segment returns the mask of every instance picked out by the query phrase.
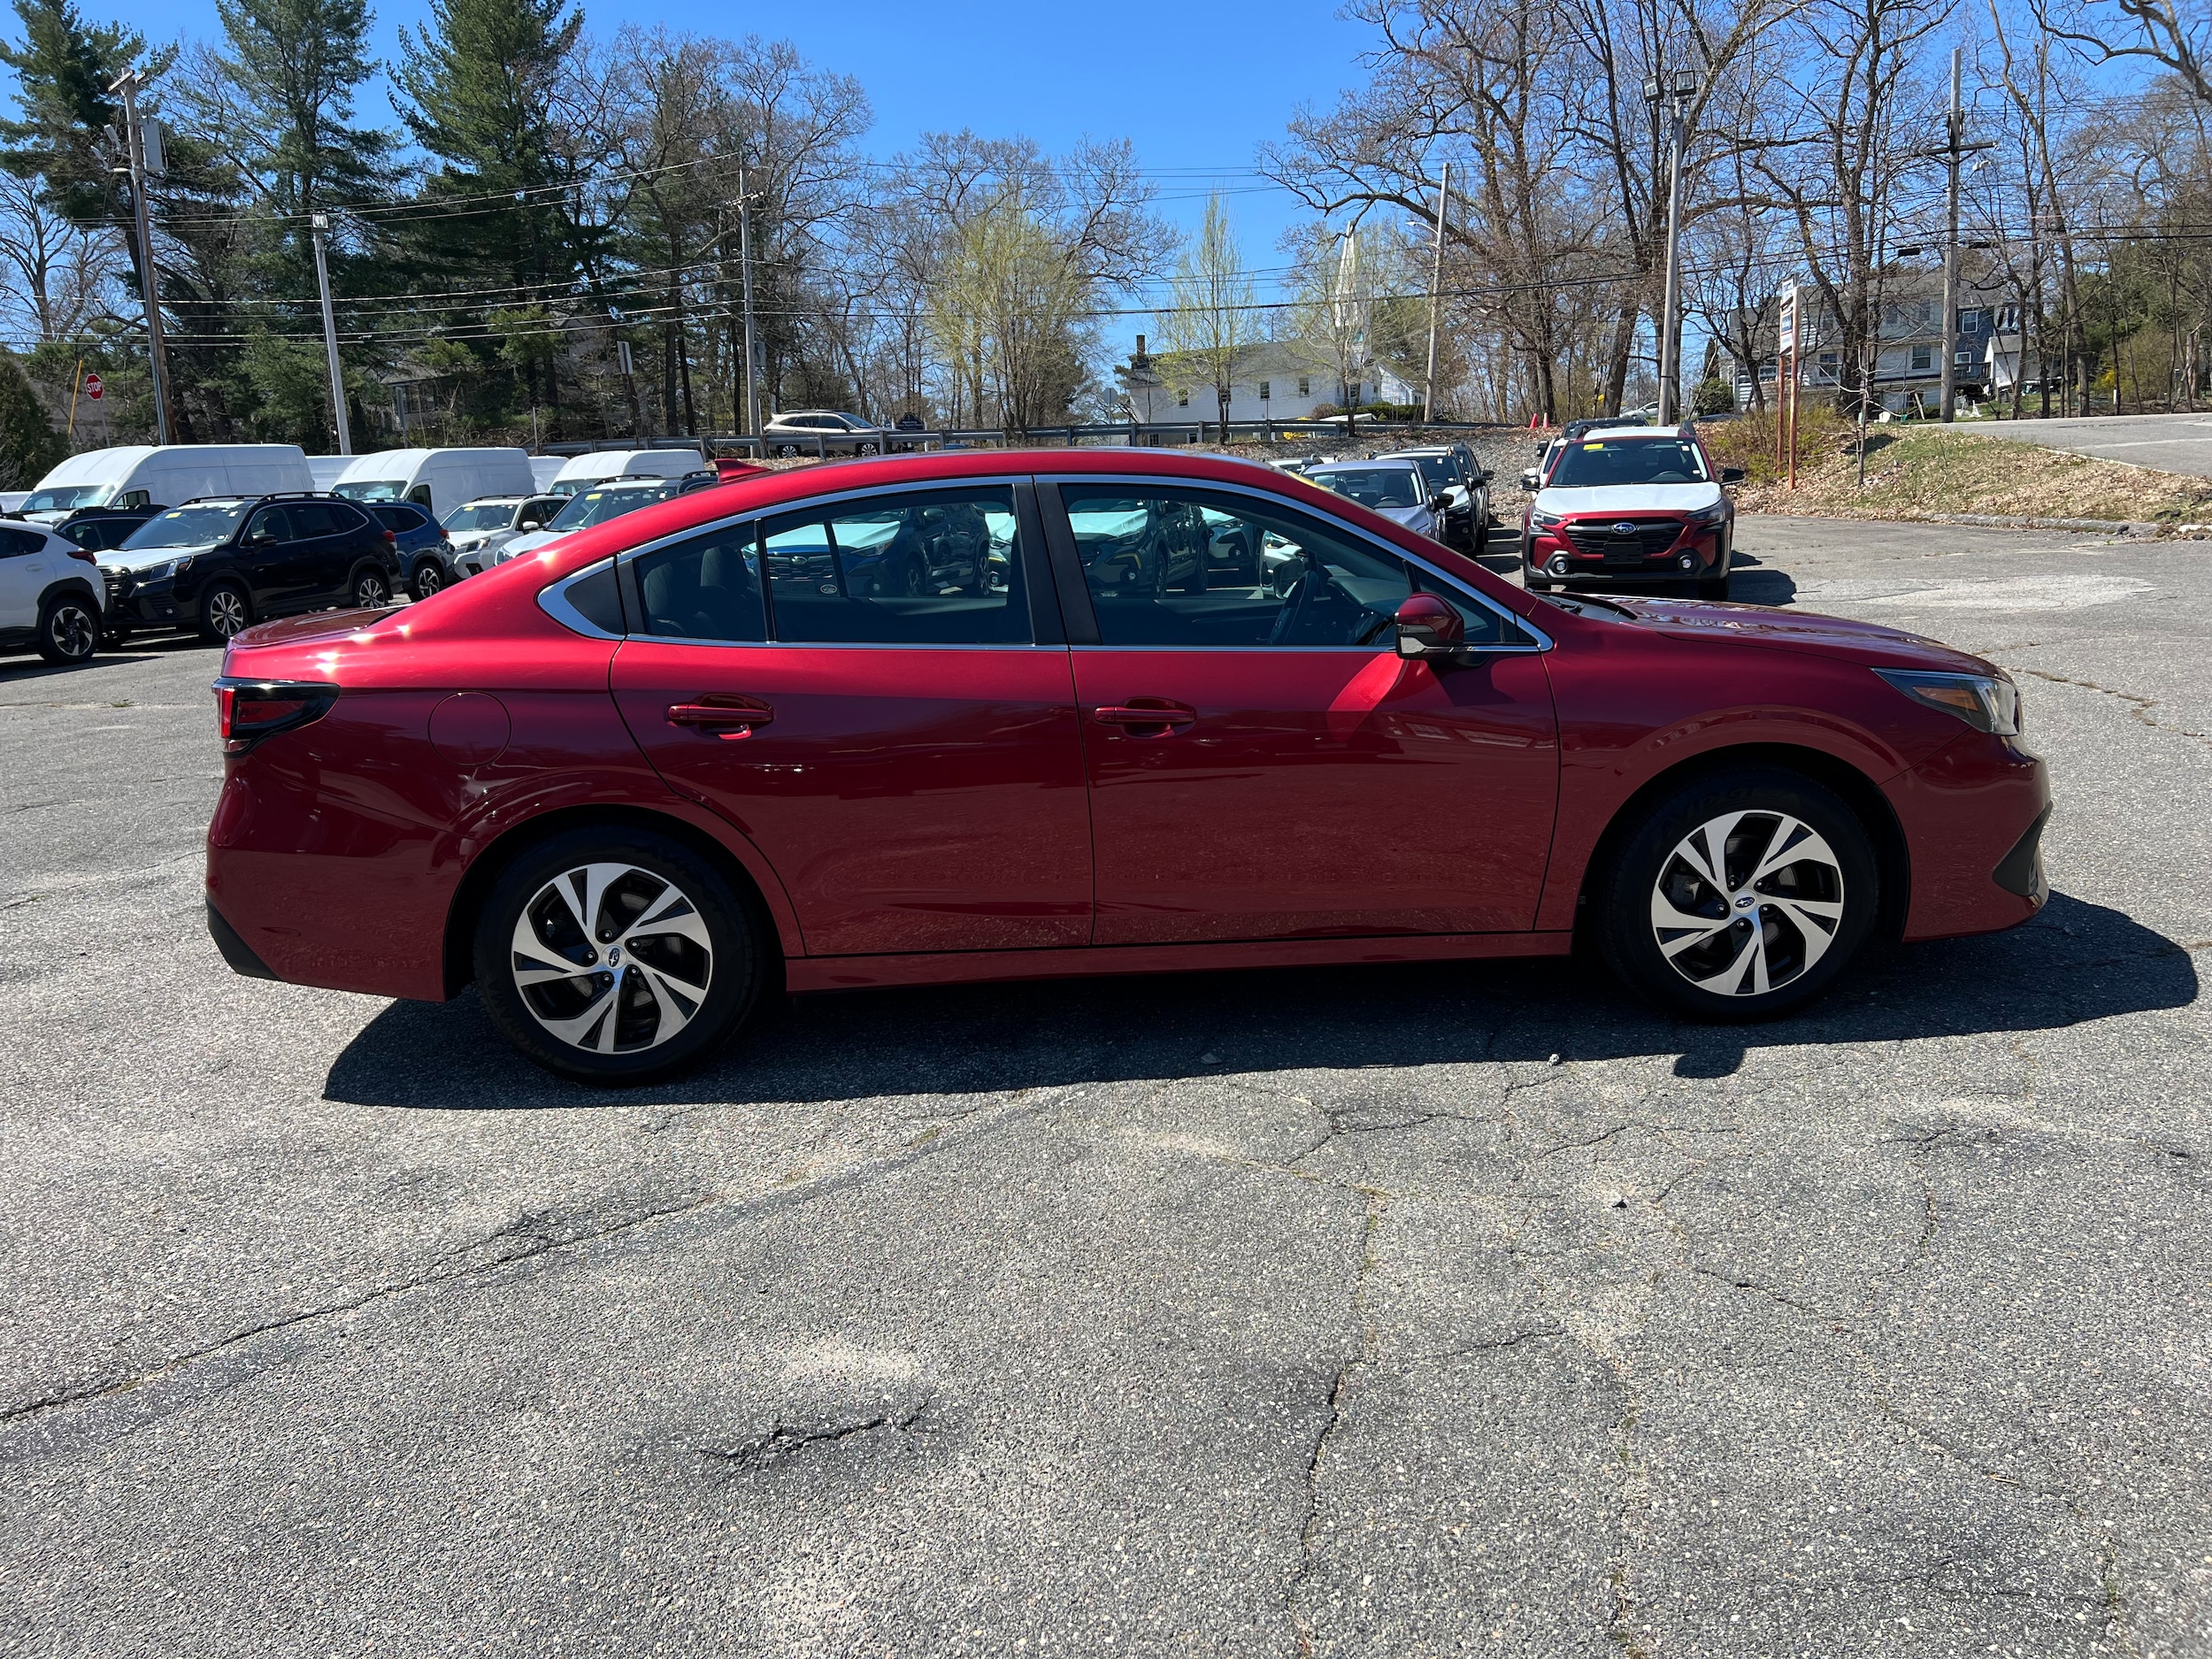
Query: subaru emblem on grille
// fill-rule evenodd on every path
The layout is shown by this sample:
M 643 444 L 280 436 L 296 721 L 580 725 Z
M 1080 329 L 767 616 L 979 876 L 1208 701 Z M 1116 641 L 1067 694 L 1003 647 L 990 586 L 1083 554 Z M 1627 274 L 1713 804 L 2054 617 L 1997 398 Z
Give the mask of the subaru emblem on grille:
M 1638 534 L 1638 526 L 1630 521 L 1617 521 L 1612 527 L 1615 534 L 1624 536 L 1632 536 Z

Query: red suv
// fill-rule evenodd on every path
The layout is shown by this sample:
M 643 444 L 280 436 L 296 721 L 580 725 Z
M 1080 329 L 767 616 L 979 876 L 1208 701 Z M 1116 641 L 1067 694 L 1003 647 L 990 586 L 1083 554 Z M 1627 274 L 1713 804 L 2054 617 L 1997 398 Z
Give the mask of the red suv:
M 1689 582 L 1703 599 L 1727 597 L 1735 511 L 1722 486 L 1741 480 L 1742 472 L 1715 465 L 1693 425 L 1676 429 L 1598 426 L 1571 434 L 1546 461 L 1524 518 L 1525 584 L 1539 593 L 1557 586 L 1586 587 L 1617 580 Z
M 577 534 L 403 610 L 274 622 L 234 641 L 217 691 L 227 772 L 207 842 L 211 931 L 240 972 L 380 995 L 445 1000 L 472 981 L 500 1028 L 541 1065 L 590 1081 L 635 1081 L 698 1059 L 735 1030 L 764 992 L 1196 968 L 1565 954 L 1580 933 L 1645 995 L 1694 1016 L 1760 1017 L 1814 995 L 1873 933 L 1917 939 L 2007 928 L 2039 909 L 2046 770 L 2018 741 L 2015 687 L 1990 664 L 1886 628 L 1795 613 L 1532 596 L 1348 499 L 1236 461 L 1141 451 L 924 454 L 770 475 L 664 503 Z

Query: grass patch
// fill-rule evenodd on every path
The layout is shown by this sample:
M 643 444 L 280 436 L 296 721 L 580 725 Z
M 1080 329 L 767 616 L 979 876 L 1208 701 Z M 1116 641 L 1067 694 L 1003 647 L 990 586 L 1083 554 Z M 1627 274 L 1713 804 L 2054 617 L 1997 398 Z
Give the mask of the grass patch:
M 1870 426 L 1863 486 L 1857 481 L 1856 428 L 1824 409 L 1818 423 L 1801 418 L 1798 488 L 1789 491 L 1776 475 L 1771 417 L 1728 423 L 1720 429 L 1763 427 L 1763 453 L 1756 468 L 1732 453 L 1740 446 L 1748 457 L 1755 433 L 1713 446 L 1730 465 L 1746 465 L 1748 477 L 1738 497 L 1740 509 L 1751 511 L 1893 519 L 1929 518 L 1951 514 L 2177 523 L 2212 520 L 2212 480 L 2169 473 L 1935 426 L 1893 425 Z

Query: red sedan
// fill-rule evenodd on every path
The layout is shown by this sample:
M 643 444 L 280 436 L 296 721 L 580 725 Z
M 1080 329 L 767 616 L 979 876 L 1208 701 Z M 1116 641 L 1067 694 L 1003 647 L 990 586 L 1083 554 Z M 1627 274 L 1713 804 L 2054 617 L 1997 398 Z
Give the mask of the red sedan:
M 217 689 L 227 773 L 208 838 L 209 926 L 239 972 L 378 995 L 446 1000 L 472 982 L 503 1033 L 539 1064 L 589 1081 L 636 1081 L 697 1060 L 736 1030 L 765 991 L 1257 965 L 1563 955 L 1582 937 L 1645 995 L 1694 1017 L 1763 1017 L 1814 996 L 1874 933 L 1916 941 L 2014 926 L 2041 906 L 2045 765 L 2020 745 L 2015 687 L 1992 664 L 1893 630 L 1816 616 L 1685 602 L 1537 597 L 1347 500 L 1272 472 L 1215 457 L 1096 450 L 898 457 L 744 480 L 588 529 L 398 611 L 328 614 L 257 627 L 231 643 Z

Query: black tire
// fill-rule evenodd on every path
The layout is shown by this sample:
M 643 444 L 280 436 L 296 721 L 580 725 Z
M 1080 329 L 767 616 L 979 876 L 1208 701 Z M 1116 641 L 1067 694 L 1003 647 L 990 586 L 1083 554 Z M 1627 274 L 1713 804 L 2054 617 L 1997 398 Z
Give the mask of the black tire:
M 647 830 L 612 826 L 565 831 L 523 852 L 502 872 L 487 898 L 476 925 L 473 956 L 477 988 L 494 1023 L 523 1056 L 556 1075 L 594 1085 L 620 1087 L 662 1078 L 695 1064 L 726 1042 L 753 1011 L 769 972 L 764 930 L 718 869 L 684 844 Z M 593 936 L 587 941 L 577 921 L 585 892 L 559 885 L 572 872 L 611 864 L 628 865 L 631 874 L 606 884 L 593 910 Z M 656 932 L 649 921 L 628 963 L 609 959 L 628 933 L 611 931 L 641 917 L 677 921 L 685 931 Z M 518 928 L 549 967 L 531 971 L 517 947 Z M 690 1000 L 682 991 L 698 985 L 703 973 L 704 995 Z M 675 909 L 662 910 L 667 887 L 676 889 Z M 662 1027 L 681 1017 L 672 1035 Z
M 38 622 L 36 649 L 41 657 L 54 665 L 75 665 L 90 660 L 101 644 L 100 613 L 92 603 L 79 595 L 65 593 L 49 599 L 42 608 Z
M 417 564 L 411 574 L 410 587 L 411 595 L 417 600 L 425 599 L 450 584 L 443 565 L 437 559 L 426 557 Z
M 252 625 L 254 618 L 250 598 L 246 590 L 233 581 L 220 581 L 212 584 L 202 594 L 199 631 L 203 639 L 211 643 L 225 644 Z
M 1525 577 L 1525 587 L 1527 591 L 1533 593 L 1547 593 L 1552 591 L 1554 585 L 1550 579 L 1528 572 Z
M 1471 536 L 1470 557 L 1479 558 L 1486 553 L 1491 529 L 1486 521 L 1476 523 L 1472 528 Z
M 1697 597 L 1702 600 L 1724 601 L 1730 597 L 1731 578 L 1727 572 L 1717 576 L 1700 579 L 1695 585 Z
M 1801 774 L 1776 767 L 1749 766 L 1692 780 L 1648 808 L 1617 846 L 1592 887 L 1592 926 L 1609 965 L 1632 989 L 1653 1002 L 1697 1019 L 1755 1021 L 1786 1013 L 1820 994 L 1850 963 L 1872 930 L 1881 903 L 1878 869 L 1866 829 L 1848 805 L 1828 788 Z M 1703 864 L 1714 850 L 1706 832 L 1738 813 L 1721 850 L 1723 885 L 1712 882 Z M 1762 854 L 1797 854 L 1755 877 Z M 1662 917 L 1680 917 L 1695 926 L 1667 927 Z

